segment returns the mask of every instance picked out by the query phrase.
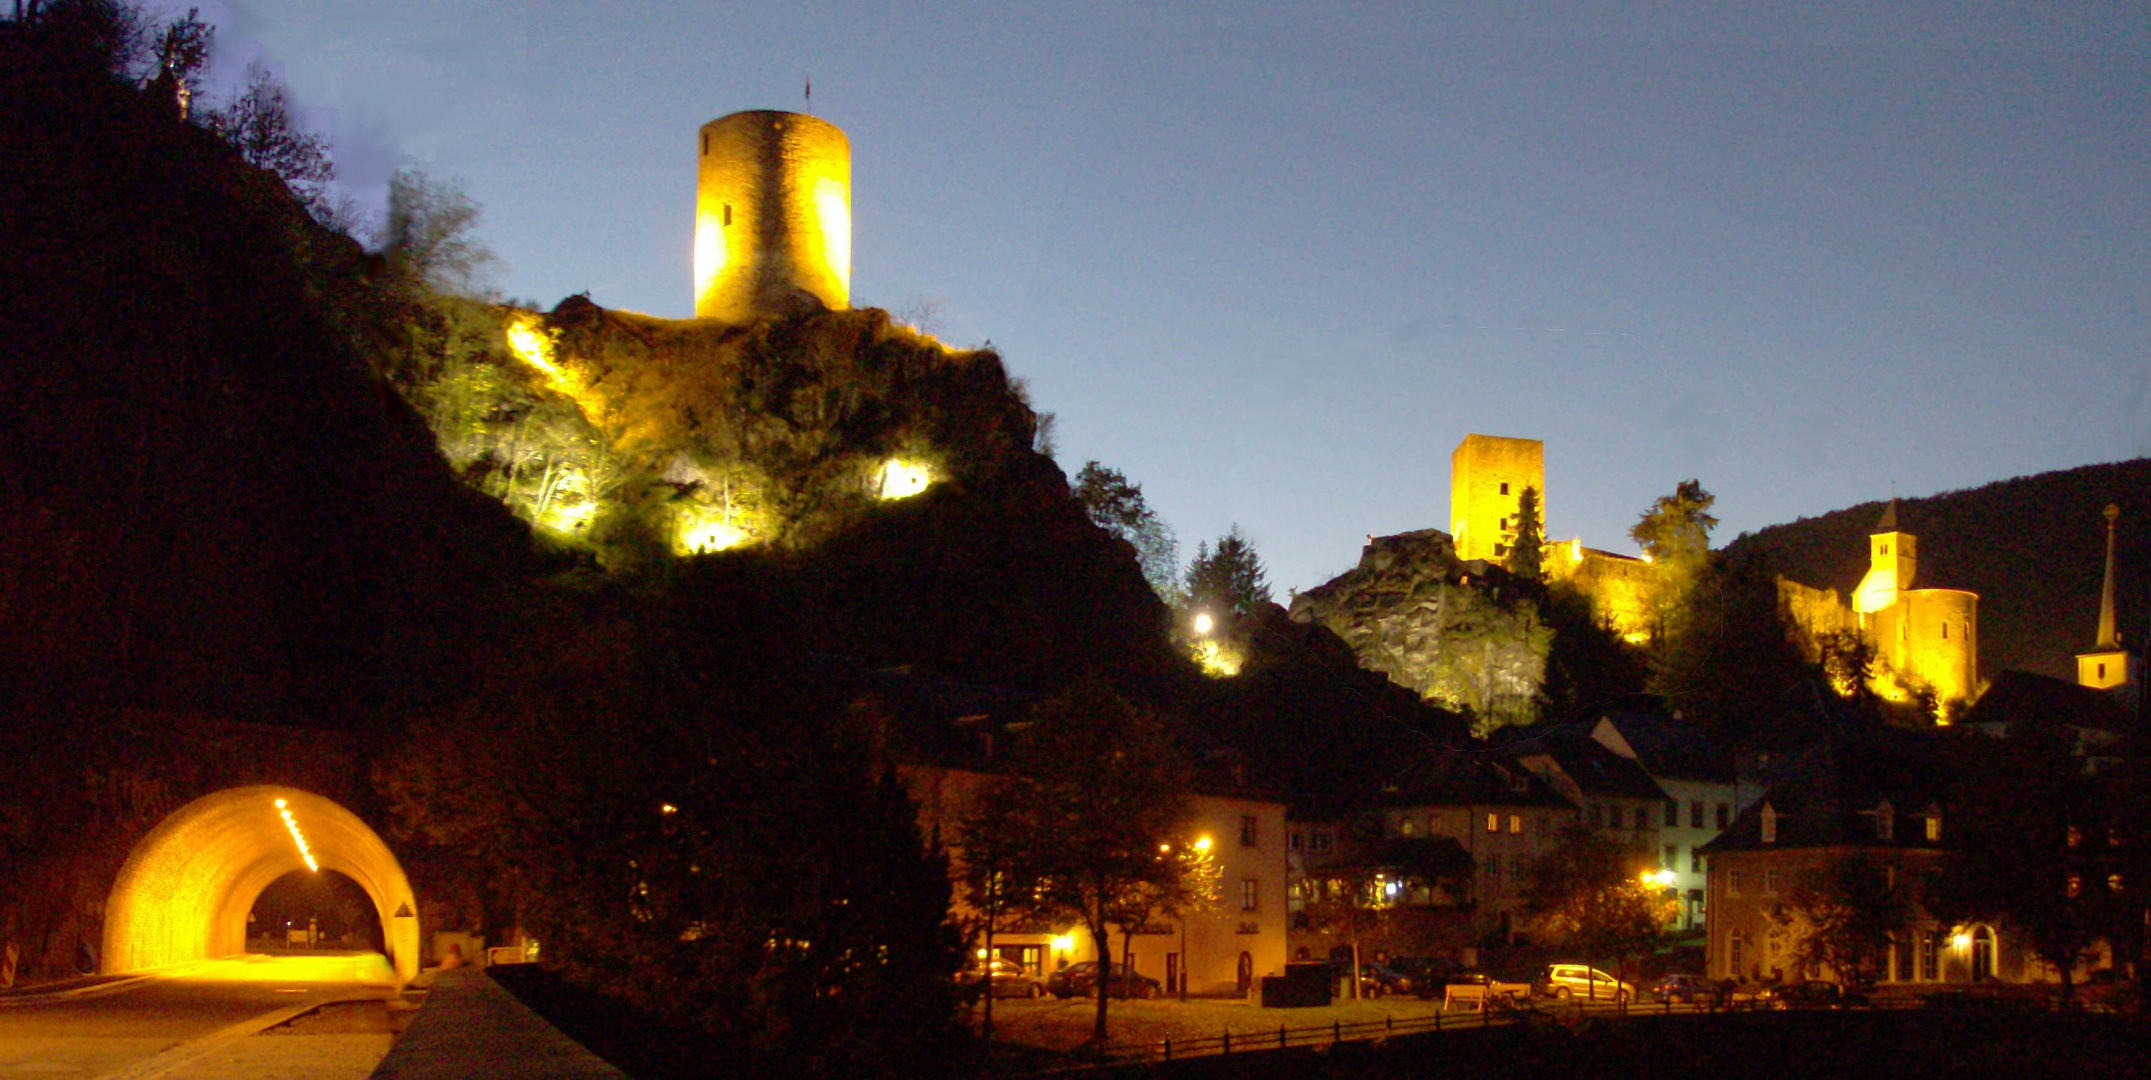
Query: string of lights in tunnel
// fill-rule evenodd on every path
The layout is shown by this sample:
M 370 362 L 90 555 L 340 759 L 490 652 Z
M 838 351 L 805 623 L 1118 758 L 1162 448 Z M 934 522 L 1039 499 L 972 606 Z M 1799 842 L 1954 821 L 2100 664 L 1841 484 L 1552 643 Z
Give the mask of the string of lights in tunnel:
M 275 804 L 302 857 L 311 871 L 318 872 L 319 867 L 284 798 L 276 798 Z

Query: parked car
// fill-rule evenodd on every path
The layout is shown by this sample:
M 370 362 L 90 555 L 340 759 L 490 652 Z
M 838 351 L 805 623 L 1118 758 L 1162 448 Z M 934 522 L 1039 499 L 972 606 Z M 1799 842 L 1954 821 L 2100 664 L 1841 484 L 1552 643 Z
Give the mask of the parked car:
M 1536 995 L 1563 1000 L 1577 998 L 1625 1003 L 1636 999 L 1636 988 L 1614 976 L 1582 964 L 1557 964 L 1546 967 L 1533 983 Z
M 1866 1006 L 1870 1003 L 1864 995 L 1847 991 L 1837 983 L 1821 980 L 1803 980 L 1765 989 L 1760 1000 L 1762 1007 L 1781 1010 L 1796 1009 L 1831 1009 Z
M 1080 961 L 1051 973 L 1045 981 L 1045 989 L 1058 997 L 1093 996 L 1100 982 L 1100 964 L 1096 961 Z M 1108 969 L 1112 995 L 1120 997 L 1153 998 L 1159 996 L 1162 988 L 1157 980 L 1129 970 L 1120 964 L 1111 964 Z
M 1027 998 L 1041 998 L 1047 991 L 1045 981 L 1025 970 L 1020 964 L 996 958 L 984 969 L 974 966 L 961 971 L 957 976 L 959 996 L 965 1000 L 975 1000 L 983 994 L 989 984 L 994 998 L 1022 997 Z
M 1362 994 L 1367 997 L 1378 997 L 1412 992 L 1413 983 L 1410 978 L 1388 965 L 1380 962 L 1363 962 L 1360 966 Z
M 1715 988 L 1700 976 L 1688 973 L 1668 973 L 1651 989 L 1656 1000 L 1687 1004 L 1710 999 L 1715 993 Z

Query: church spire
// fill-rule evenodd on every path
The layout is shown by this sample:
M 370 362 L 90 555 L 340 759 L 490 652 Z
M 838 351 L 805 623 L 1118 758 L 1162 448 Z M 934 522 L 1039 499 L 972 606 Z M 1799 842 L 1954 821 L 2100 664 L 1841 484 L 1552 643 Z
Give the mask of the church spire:
M 2100 649 L 2116 649 L 2119 644 L 2116 628 L 2115 601 L 2116 590 L 2115 571 L 2115 524 L 2120 512 L 2118 504 L 2108 504 L 2104 511 L 2107 527 L 2105 569 L 2097 634 L 2096 647 Z

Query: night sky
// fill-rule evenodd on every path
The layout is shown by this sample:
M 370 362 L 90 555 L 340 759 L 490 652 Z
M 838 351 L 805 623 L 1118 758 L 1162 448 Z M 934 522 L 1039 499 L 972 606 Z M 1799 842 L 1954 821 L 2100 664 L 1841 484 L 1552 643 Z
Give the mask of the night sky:
M 1630 552 L 1626 531 L 1651 500 L 1692 475 L 1719 496 L 1717 538 L 1891 494 L 1924 495 L 2018 475 L 2151 453 L 2151 5 L 1885 4 L 1866 14 L 1774 4 L 943 4 L 279 2 L 203 4 L 220 29 L 220 81 L 264 57 L 335 146 L 342 175 L 362 205 L 377 206 L 396 166 L 457 179 L 485 209 L 481 233 L 505 261 L 500 291 L 545 306 L 585 289 L 601 305 L 687 317 L 697 127 L 737 109 L 805 107 L 847 130 L 854 150 L 854 305 L 900 309 L 931 298 L 951 344 L 993 343 L 1059 425 L 1059 459 L 1070 472 L 1092 457 L 1126 471 L 1191 550 L 1238 521 L 1267 560 L 1280 598 L 1351 566 L 1366 535 L 1447 525 L 1448 453 L 1468 431 L 1545 439 L 1551 535 Z

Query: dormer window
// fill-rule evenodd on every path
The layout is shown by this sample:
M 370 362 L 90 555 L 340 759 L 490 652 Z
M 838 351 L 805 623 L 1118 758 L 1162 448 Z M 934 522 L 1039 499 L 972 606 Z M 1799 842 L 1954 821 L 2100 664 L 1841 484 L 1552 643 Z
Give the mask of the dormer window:
M 1762 808 L 1760 817 L 1761 839 L 1762 843 L 1773 843 L 1777 842 L 1778 826 L 1778 815 L 1773 806 L 1766 802 Z
M 1925 833 L 1927 842 L 1940 842 L 1942 829 L 1942 814 L 1939 807 L 1930 807 L 1925 819 Z

